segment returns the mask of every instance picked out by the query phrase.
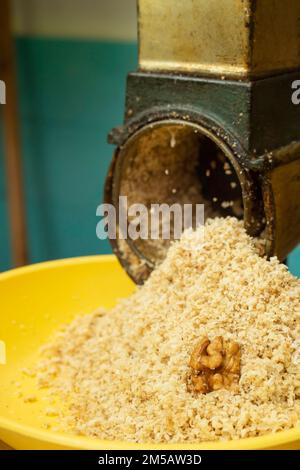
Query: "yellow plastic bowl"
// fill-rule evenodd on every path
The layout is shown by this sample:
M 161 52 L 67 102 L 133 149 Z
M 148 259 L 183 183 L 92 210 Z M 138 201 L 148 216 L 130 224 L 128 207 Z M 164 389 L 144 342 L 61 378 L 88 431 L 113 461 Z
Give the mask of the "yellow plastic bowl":
M 0 439 L 16 449 L 191 449 L 300 449 L 300 428 L 261 437 L 226 442 L 193 444 L 163 445 L 136 444 L 118 441 L 106 441 L 74 436 L 47 430 L 45 426 L 52 418 L 45 416 L 45 407 L 44 392 L 36 389 L 35 378 L 24 377 L 20 369 L 32 366 L 37 356 L 38 348 L 48 340 L 50 335 L 63 324 L 72 320 L 75 316 L 89 313 L 100 306 L 109 307 L 113 306 L 118 298 L 126 296 L 134 291 L 134 286 L 117 262 L 114 256 L 97 256 L 44 263 L 10 271 L 0 275 L 0 305 L 1 311 L 0 334 Z M 29 403 L 23 398 L 28 398 L 30 394 L 33 402 Z M 21 383 L 20 389 L 17 382 Z

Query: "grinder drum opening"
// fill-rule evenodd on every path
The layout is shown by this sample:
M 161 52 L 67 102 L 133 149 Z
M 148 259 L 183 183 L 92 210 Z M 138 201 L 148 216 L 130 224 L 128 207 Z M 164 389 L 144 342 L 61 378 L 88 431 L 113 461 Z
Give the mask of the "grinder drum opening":
M 131 137 L 120 150 L 118 157 L 114 178 L 114 191 L 113 198 L 116 204 L 118 196 L 127 196 L 128 206 L 138 203 L 143 204 L 150 210 L 151 204 L 160 204 L 164 203 L 171 205 L 175 203 L 183 204 L 204 204 L 205 210 L 205 218 L 220 216 L 234 216 L 238 218 L 243 218 L 244 212 L 242 191 L 240 177 L 236 174 L 239 170 L 217 144 L 196 125 L 180 122 L 166 122 L 147 125 Z M 170 244 L 170 240 L 146 240 L 138 239 L 134 241 L 128 238 L 127 243 L 139 258 L 145 259 L 149 264 L 154 266 L 163 259 Z

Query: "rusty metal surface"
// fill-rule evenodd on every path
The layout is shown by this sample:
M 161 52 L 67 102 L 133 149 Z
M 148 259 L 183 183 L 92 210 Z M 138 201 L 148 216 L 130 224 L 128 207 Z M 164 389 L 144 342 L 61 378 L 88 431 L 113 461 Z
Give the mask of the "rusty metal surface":
M 267 228 L 266 237 L 268 241 L 270 254 L 275 254 L 282 262 L 290 252 L 300 241 L 300 150 L 298 153 L 298 159 L 274 168 L 264 174 L 262 184 L 265 203 L 265 209 L 268 223 Z
M 153 121 L 136 129 L 130 136 L 126 135 L 125 140 L 119 144 L 106 184 L 105 201 L 118 207 L 118 196 L 123 195 L 128 197 L 128 205 L 136 202 L 143 203 L 148 207 L 151 203 L 180 202 L 187 197 L 190 203 L 204 203 L 209 208 L 210 216 L 222 216 L 231 215 L 231 209 L 223 210 L 221 204 L 225 200 L 235 200 L 238 196 L 237 191 L 241 191 L 244 210 L 244 223 L 249 233 L 256 236 L 262 229 L 263 211 L 255 174 L 243 165 L 246 156 L 238 141 L 223 129 L 219 129 L 214 123 L 204 119 L 200 113 L 176 112 L 177 119 L 174 118 L 174 112 L 170 111 L 170 115 L 156 114 L 152 116 Z M 205 177 L 206 169 L 215 155 L 211 146 L 207 153 L 201 152 L 201 147 L 193 149 L 191 143 L 196 131 L 202 140 L 205 135 L 209 142 L 215 142 L 215 148 L 223 154 L 225 161 L 231 162 L 233 174 L 236 178 L 237 189 L 225 192 L 225 184 L 218 183 L 218 202 L 211 204 L 213 197 L 216 193 L 216 186 L 212 187 L 212 191 L 208 191 L 209 186 L 203 191 L 205 187 L 198 171 L 193 180 L 193 187 L 200 187 L 196 202 L 195 196 L 189 195 L 188 187 L 192 181 L 185 181 L 182 177 L 183 173 L 187 179 L 187 158 L 190 163 L 193 153 L 199 162 L 201 173 Z M 165 254 L 160 243 L 152 240 L 143 241 L 121 240 L 112 240 L 114 250 L 123 266 L 132 278 L 139 284 L 143 283 L 157 263 L 161 261 Z M 172 199 L 170 192 L 174 185 L 170 180 L 171 176 L 163 179 L 165 168 L 169 169 L 172 176 L 179 172 L 179 180 L 174 184 L 178 189 Z M 165 140 L 173 133 L 181 129 L 180 135 L 176 137 L 176 146 L 172 149 Z M 145 262 L 142 271 L 137 264 L 137 260 Z M 129 129 L 133 129 L 131 121 Z M 117 137 L 121 135 L 118 130 Z
M 186 0 L 182 1 L 168 0 L 139 0 L 139 68 L 144 71 L 172 71 L 205 75 L 243 77 L 255 77 L 272 74 L 294 69 L 300 66 L 300 0 Z
M 137 256 L 129 245 L 118 236 L 116 239 L 111 239 L 110 242 L 112 246 L 114 254 L 116 255 L 120 263 L 132 280 L 138 284 L 143 284 L 146 279 L 148 278 L 152 269 Z M 116 164 L 118 159 L 119 149 L 114 154 L 108 172 L 105 183 L 104 192 L 104 203 L 114 203 L 113 194 L 115 190 L 115 178 Z

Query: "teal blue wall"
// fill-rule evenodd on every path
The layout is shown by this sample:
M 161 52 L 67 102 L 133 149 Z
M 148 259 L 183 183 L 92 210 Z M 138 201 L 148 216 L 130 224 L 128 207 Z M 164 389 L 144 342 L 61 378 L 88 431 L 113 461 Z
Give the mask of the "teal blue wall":
M 290 271 L 299 277 L 300 277 L 300 246 L 298 246 L 291 255 L 290 255 L 288 260 L 288 264 Z
M 96 221 L 95 210 L 102 199 L 103 183 L 113 150 L 105 141 L 109 130 L 122 122 L 124 109 L 125 79 L 127 72 L 136 68 L 137 58 L 136 44 L 109 43 L 86 41 L 28 38 L 20 38 L 16 40 L 19 84 L 21 127 L 29 232 L 31 262 L 57 258 L 110 252 L 109 242 L 97 240 L 95 233 Z M 0 144 L 0 271 L 10 268 L 9 245 L 2 148 Z M 289 260 L 292 271 L 300 276 L 300 248 Z
M 95 213 L 97 205 L 102 201 L 103 182 L 114 148 L 106 143 L 107 133 L 113 127 L 122 123 L 124 107 L 125 81 L 128 71 L 136 69 L 137 59 L 137 49 L 135 44 L 108 43 L 70 40 L 20 38 L 16 40 L 18 68 L 22 140 L 30 246 L 30 257 L 32 262 L 56 258 L 110 252 L 108 241 L 99 241 L 95 236 L 96 218 Z M 3 171 L 3 152 L 0 151 L 0 270 L 10 268 L 7 220 Z

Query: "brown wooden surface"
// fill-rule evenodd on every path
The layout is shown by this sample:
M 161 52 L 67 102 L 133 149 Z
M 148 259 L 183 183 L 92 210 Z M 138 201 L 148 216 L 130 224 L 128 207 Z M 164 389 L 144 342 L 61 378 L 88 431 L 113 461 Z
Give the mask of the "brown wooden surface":
M 6 104 L 1 106 L 4 123 L 5 155 L 7 180 L 7 187 L 11 233 L 11 243 L 13 262 L 14 266 L 20 266 L 27 263 L 27 250 L 24 201 L 21 164 L 21 158 L 18 115 L 15 64 L 14 55 L 14 51 L 11 28 L 10 13 L 10 0 L 1 0 L 0 31 L 0 78 L 6 83 Z

